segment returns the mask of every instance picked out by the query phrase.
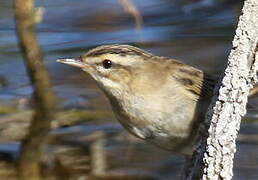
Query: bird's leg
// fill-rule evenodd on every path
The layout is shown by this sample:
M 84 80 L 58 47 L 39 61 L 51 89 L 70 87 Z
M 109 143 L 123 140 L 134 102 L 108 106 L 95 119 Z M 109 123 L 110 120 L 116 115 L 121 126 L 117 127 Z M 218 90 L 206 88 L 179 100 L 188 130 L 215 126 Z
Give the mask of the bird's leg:
M 185 156 L 185 161 L 181 174 L 181 178 L 179 179 L 184 180 L 185 180 L 189 178 L 190 177 L 191 177 L 190 173 L 191 173 L 190 167 L 192 167 L 191 164 L 192 163 L 191 160 L 191 156 Z

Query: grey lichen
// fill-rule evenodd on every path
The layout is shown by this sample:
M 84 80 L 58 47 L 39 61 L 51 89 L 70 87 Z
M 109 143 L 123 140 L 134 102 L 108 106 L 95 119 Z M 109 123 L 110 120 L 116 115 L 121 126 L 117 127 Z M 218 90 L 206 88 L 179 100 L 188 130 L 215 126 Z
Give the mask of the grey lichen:
M 236 150 L 236 139 L 240 126 L 241 119 L 245 114 L 249 90 L 257 81 L 256 71 L 257 71 L 257 56 L 258 28 L 258 0 L 246 0 L 243 9 L 243 14 L 240 18 L 237 30 L 233 42 L 233 47 L 229 56 L 226 70 L 219 89 L 219 94 L 216 100 L 210 108 L 207 115 L 207 122 L 210 122 L 210 127 L 208 131 L 209 136 L 206 142 L 207 144 L 203 159 L 205 167 L 203 177 L 204 180 L 225 179 L 225 180 L 232 179 L 233 175 L 233 164 L 234 154 Z
M 206 116 L 206 120 L 200 130 L 202 136 L 200 136 L 200 142 L 193 156 L 192 161 L 191 173 L 188 174 L 185 179 L 193 179 L 194 170 L 197 166 L 202 167 L 203 173 L 202 180 L 228 180 L 233 178 L 233 164 L 234 154 L 236 150 L 236 140 L 242 118 L 246 112 L 246 106 L 249 92 L 252 87 L 257 81 L 257 77 L 258 49 L 257 45 L 258 39 L 258 0 L 246 0 L 242 10 L 243 14 L 240 16 L 238 25 L 233 42 L 233 46 L 230 54 L 228 58 L 227 68 L 225 70 L 223 78 L 216 91 L 213 99 Z M 203 129 L 207 129 L 208 126 L 208 134 L 204 133 Z M 203 134 L 207 134 L 207 138 Z

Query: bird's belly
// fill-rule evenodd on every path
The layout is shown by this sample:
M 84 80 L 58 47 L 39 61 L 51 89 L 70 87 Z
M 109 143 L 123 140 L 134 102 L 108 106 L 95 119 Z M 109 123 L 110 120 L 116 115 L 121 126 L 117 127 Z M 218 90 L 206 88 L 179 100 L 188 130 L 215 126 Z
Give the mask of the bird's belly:
M 128 116 L 123 114 L 122 116 L 118 116 L 118 119 L 123 126 L 130 132 L 138 137 L 158 146 L 163 149 L 171 151 L 176 153 L 189 155 L 192 153 L 193 145 L 194 144 L 196 135 L 192 133 L 191 128 L 192 130 L 191 116 L 188 115 L 191 112 L 186 112 L 184 113 L 177 113 L 169 115 L 165 115 L 158 118 L 158 116 L 154 117 L 155 118 L 148 116 L 140 115 L 136 118 L 132 118 L 132 115 Z M 159 112 L 155 112 L 156 115 Z M 179 120 L 182 123 L 178 123 Z
M 140 103 L 138 99 L 137 103 L 133 103 L 127 104 L 118 105 L 113 109 L 117 118 L 124 127 L 130 132 L 138 137 L 158 146 L 164 149 L 172 151 L 176 153 L 183 154 L 191 154 L 196 135 L 192 133 L 192 127 L 194 119 L 194 108 L 195 104 L 191 102 L 181 101 L 185 103 L 183 104 L 178 103 L 168 106 L 168 103 L 146 102 Z M 162 105 L 166 104 L 167 106 Z
M 127 124 L 123 126 L 130 132 L 136 136 L 149 142 L 163 149 L 171 151 L 175 153 L 187 155 L 189 155 L 192 153 L 195 140 L 195 135 L 191 136 L 180 136 L 173 134 L 175 133 L 170 133 L 166 131 L 163 131 L 159 128 L 157 128 L 151 125 L 143 127 L 139 127 L 130 125 L 131 124 Z

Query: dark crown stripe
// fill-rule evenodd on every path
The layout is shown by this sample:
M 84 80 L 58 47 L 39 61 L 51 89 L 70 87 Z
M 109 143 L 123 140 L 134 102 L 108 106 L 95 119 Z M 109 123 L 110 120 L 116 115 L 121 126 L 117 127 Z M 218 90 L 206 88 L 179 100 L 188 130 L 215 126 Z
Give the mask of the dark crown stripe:
M 118 54 L 122 56 L 130 55 L 147 56 L 153 56 L 149 53 L 147 53 L 147 52 L 129 45 L 107 45 L 105 46 L 101 46 L 89 51 L 86 55 L 91 57 L 94 56 L 99 56 L 105 54 Z

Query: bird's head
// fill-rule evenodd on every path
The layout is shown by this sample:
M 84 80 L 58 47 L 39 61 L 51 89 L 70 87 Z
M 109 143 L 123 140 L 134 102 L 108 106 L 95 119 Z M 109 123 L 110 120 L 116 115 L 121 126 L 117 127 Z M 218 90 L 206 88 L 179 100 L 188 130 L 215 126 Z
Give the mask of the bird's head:
M 129 84 L 133 77 L 131 76 L 135 76 L 135 72 L 142 67 L 144 67 L 144 65 L 153 55 L 147 52 L 135 47 L 128 45 L 103 45 L 105 46 L 100 46 L 93 49 L 82 55 L 78 58 L 72 59 L 61 59 L 57 60 L 58 62 L 81 68 L 83 70 L 90 74 L 106 92 L 113 93 L 120 91 L 124 91 L 128 89 Z

